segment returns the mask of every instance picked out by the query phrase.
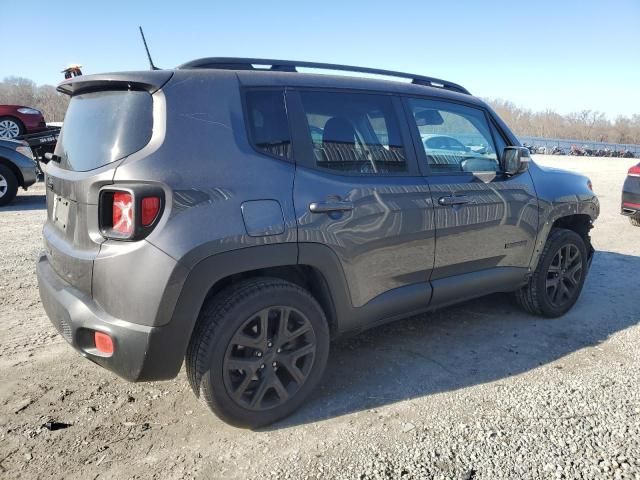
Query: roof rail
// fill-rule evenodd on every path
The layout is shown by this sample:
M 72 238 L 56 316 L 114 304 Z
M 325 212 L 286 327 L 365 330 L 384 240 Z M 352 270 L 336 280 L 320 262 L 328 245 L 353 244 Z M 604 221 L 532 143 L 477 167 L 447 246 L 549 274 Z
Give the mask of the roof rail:
M 300 61 L 267 59 L 251 58 L 217 57 L 212 57 L 194 60 L 181 65 L 177 69 L 215 69 L 271 71 L 296 72 L 298 67 L 307 68 L 354 72 L 410 79 L 415 84 L 440 88 L 470 95 L 470 92 L 463 87 L 455 83 L 436 78 L 408 73 L 379 69 L 335 64 Z

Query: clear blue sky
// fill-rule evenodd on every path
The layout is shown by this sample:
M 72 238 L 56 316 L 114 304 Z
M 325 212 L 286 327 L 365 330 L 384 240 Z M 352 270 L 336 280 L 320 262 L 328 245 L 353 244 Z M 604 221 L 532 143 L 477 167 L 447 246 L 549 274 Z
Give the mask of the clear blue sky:
M 1 0 L 3 51 L 0 61 L 0 78 L 12 75 L 28 77 L 39 83 L 55 84 L 63 78 L 59 72 L 70 63 L 82 63 L 85 73 L 141 69 L 148 67 L 136 26 L 142 24 L 156 65 L 168 68 L 202 56 L 239 56 L 296 59 L 369 66 L 441 77 L 465 85 L 475 96 L 503 98 L 535 110 L 551 108 L 563 113 L 585 109 L 603 111 L 610 117 L 640 113 L 640 0 L 577 1 L 543 0 L 534 2 L 429 0 L 361 1 L 200 1 L 146 2 L 113 0 L 108 2 L 76 1 L 53 2 Z

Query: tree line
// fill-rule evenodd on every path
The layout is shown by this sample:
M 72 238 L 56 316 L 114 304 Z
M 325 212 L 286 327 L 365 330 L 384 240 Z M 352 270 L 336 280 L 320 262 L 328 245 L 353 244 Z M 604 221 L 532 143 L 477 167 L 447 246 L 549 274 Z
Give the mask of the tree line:
M 562 115 L 552 110 L 548 110 L 535 112 L 529 109 L 520 107 L 511 102 L 498 99 L 486 100 L 498 114 L 517 135 L 551 138 L 578 140 L 586 142 L 602 142 L 628 144 L 640 144 L 640 114 L 635 114 L 630 117 L 618 116 L 612 121 L 608 119 L 604 113 L 590 110 L 586 110 Z
M 491 99 L 487 101 L 517 135 L 556 138 L 573 139 L 588 142 L 600 142 L 640 144 L 640 113 L 629 117 L 619 116 L 612 121 L 608 119 L 604 113 L 588 110 L 562 115 L 552 110 L 540 111 L 536 112 L 516 105 L 512 102 L 499 99 Z M 42 111 L 47 121 L 63 121 L 69 101 L 68 96 L 57 92 L 53 85 L 37 85 L 32 80 L 21 77 L 7 77 L 0 84 L 0 104 L 16 104 L 32 107 Z

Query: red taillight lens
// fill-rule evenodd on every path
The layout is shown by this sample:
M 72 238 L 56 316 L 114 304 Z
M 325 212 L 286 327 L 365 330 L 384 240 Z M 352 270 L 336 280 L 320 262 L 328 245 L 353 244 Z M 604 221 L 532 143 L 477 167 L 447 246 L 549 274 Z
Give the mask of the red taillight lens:
M 150 196 L 142 199 L 141 206 L 141 222 L 143 226 L 150 226 L 156 218 L 158 214 L 160 207 L 160 198 L 156 196 Z
M 640 164 L 633 166 L 628 170 L 628 175 L 632 176 L 636 176 L 640 177 Z
M 164 206 L 164 193 L 159 187 L 147 185 L 127 184 L 117 188 L 108 187 L 100 192 L 98 213 L 100 230 L 105 238 L 128 241 L 137 241 L 147 236 L 153 230 L 162 214 Z
M 112 227 L 114 231 L 124 235 L 132 235 L 134 227 L 133 220 L 133 199 L 131 194 L 127 192 L 114 192 L 113 196 L 112 217 Z
M 96 348 L 98 351 L 104 354 L 113 354 L 114 350 L 114 347 L 112 339 L 109 335 L 101 332 L 94 332 L 94 340 Z

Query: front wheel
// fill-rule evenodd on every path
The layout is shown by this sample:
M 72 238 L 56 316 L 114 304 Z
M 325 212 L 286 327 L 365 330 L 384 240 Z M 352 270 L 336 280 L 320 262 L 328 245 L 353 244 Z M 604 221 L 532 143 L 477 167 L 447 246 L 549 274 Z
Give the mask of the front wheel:
M 300 406 L 318 383 L 324 371 L 329 351 L 329 330 L 323 310 L 311 294 L 297 285 L 276 278 L 261 278 L 246 281 L 230 287 L 213 298 L 203 309 L 186 355 L 187 376 L 194 392 L 218 416 L 232 425 L 254 428 L 270 424 L 290 414 Z
M 588 255 L 584 240 L 581 236 L 570 230 L 557 228 L 551 231 L 546 244 L 535 271 L 526 285 L 516 292 L 516 298 L 521 306 L 529 312 L 551 318 L 562 316 L 575 304 L 582 290 L 588 269 Z

